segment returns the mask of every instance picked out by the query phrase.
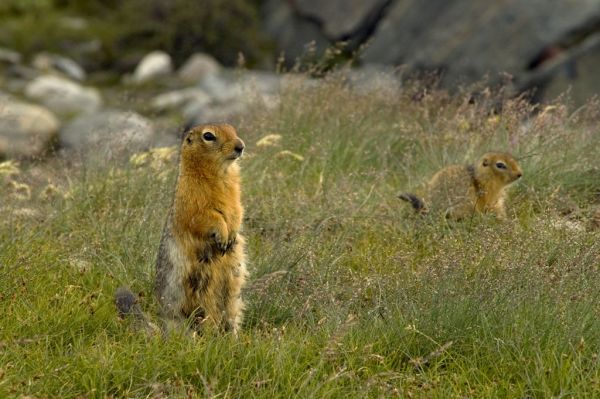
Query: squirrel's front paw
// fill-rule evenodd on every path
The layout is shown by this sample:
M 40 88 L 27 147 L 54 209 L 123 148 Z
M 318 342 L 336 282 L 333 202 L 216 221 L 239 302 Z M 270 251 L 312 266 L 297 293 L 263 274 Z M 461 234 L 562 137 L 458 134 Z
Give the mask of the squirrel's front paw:
M 227 251 L 228 247 L 229 240 L 229 236 L 226 231 L 220 230 L 216 228 L 212 228 L 210 232 L 210 236 L 214 244 L 215 248 L 223 254 Z
M 234 247 L 236 243 L 237 239 L 237 232 L 233 231 L 231 232 L 230 233 L 227 242 L 225 252 L 227 252 L 231 251 Z

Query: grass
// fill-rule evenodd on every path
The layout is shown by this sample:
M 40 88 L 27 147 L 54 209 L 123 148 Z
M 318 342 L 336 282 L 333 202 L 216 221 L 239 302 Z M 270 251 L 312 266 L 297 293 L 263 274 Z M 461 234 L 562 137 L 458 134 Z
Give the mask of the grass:
M 147 337 L 129 320 L 118 320 L 113 303 L 114 290 L 123 283 L 131 286 L 150 315 L 155 315 L 157 304 L 152 295 L 154 259 L 175 178 L 175 161 L 156 169 L 125 164 L 53 166 L 52 180 L 64 194 L 46 198 L 34 172 L 49 165 L 29 165 L 15 178 L 33 186 L 31 199 L 18 199 L 3 187 L 0 230 L 0 396 L 69 397 L 424 397 L 597 397 L 600 393 L 600 298 L 600 240 L 590 221 L 600 202 L 600 171 L 596 163 L 600 139 L 596 104 L 573 111 L 563 99 L 549 106 L 532 107 L 525 101 L 483 91 L 474 104 L 468 95 L 431 90 L 424 95 L 419 85 L 367 94 L 349 88 L 341 79 L 330 77 L 317 87 L 287 84 L 279 108 L 270 111 L 258 105 L 237 124 L 249 151 L 242 161 L 244 198 L 251 277 L 245 295 L 247 306 L 244 327 L 238 340 L 228 335 Z M 512 189 L 507 223 L 484 217 L 449 226 L 443 221 L 416 217 L 396 197 L 397 191 L 416 188 L 444 164 L 469 162 L 490 149 L 508 150 L 520 158 L 525 175 Z M 281 134 L 279 146 L 259 147 L 254 144 L 266 134 Z M 302 160 L 279 154 L 284 149 L 301 155 Z

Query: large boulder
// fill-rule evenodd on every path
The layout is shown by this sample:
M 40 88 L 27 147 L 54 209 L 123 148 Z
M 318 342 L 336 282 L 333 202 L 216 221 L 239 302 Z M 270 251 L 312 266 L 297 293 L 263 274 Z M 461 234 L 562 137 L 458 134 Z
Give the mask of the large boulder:
M 154 80 L 171 74 L 173 70 L 172 59 L 166 52 L 160 51 L 153 51 L 142 58 L 142 59 L 138 64 L 133 74 L 132 79 L 133 83 L 142 83 Z
M 319 0 L 292 0 L 284 2 L 276 0 L 269 0 L 263 7 L 263 18 L 265 22 L 265 30 L 273 39 L 276 44 L 278 51 L 284 54 L 287 66 L 292 66 L 298 61 L 312 61 L 322 56 L 327 48 L 340 41 L 344 42 L 343 50 L 351 53 L 367 40 L 392 0 L 332 0 L 324 2 Z
M 390 0 L 330 0 L 326 1 L 318 0 L 293 0 L 291 3 L 297 14 L 306 18 L 317 21 L 326 37 L 332 40 L 344 40 L 358 33 L 377 20 L 378 17 L 382 12 Z
M 325 2 L 314 0 L 292 0 L 285 2 L 272 0 L 266 2 L 263 8 L 266 29 L 282 52 L 293 57 L 299 55 L 306 44 L 312 41 L 316 44 L 317 56 L 327 47 L 341 40 L 345 42 L 349 54 L 360 48 L 359 61 L 364 64 L 403 65 L 408 72 L 436 71 L 440 73 L 442 84 L 449 87 L 480 81 L 487 76 L 490 84 L 506 81 L 504 72 L 513 76 L 515 90 L 553 86 L 549 93 L 567 86 L 561 83 L 553 84 L 553 80 L 564 81 L 565 68 L 547 67 L 564 58 L 571 59 L 584 74 L 568 72 L 567 83 L 572 84 L 574 96 L 579 97 L 578 91 L 592 92 L 585 87 L 599 87 L 600 75 L 592 74 L 581 83 L 587 67 L 598 70 L 592 47 L 589 51 L 578 51 L 581 46 L 588 48 L 588 39 L 597 34 L 600 17 L 600 0 L 543 0 L 490 2 L 466 0 L 432 0 L 419 2 L 412 0 L 333 0 Z
M 10 97 L 2 95 L 0 98 L 0 158 L 9 158 L 18 157 L 31 158 L 42 154 L 51 147 L 52 143 L 55 142 L 60 125 L 59 121 L 52 112 L 40 106 L 16 101 Z
M 443 71 L 444 82 L 454 85 L 462 81 L 470 82 L 479 80 L 488 72 L 493 81 L 500 71 L 518 76 L 535 66 L 535 60 L 545 48 L 567 41 L 575 30 L 592 25 L 600 18 L 600 0 L 578 0 L 566 2 L 561 0 L 532 0 L 526 1 L 512 0 L 496 3 L 466 0 L 432 0 L 425 2 L 415 2 L 408 0 L 399 0 L 394 2 L 385 18 L 379 23 L 363 56 L 364 61 L 398 65 L 403 63 L 414 69 L 438 69 Z
M 320 56 L 331 44 L 329 40 L 314 21 L 297 15 L 289 2 L 274 0 L 270 0 L 265 3 L 264 9 L 265 21 L 264 28 L 267 34 L 273 38 L 278 52 L 282 53 L 287 64 L 291 66 L 295 63 L 297 59 L 301 59 L 313 56 Z
M 56 113 L 71 114 L 94 112 L 100 108 L 102 104 L 102 100 L 99 91 L 95 88 L 82 86 L 72 81 L 62 77 L 51 75 L 42 75 L 29 82 L 25 87 L 25 95 L 29 98 L 40 102 Z
M 598 73 L 600 66 L 600 33 L 591 37 L 575 49 L 564 53 L 545 63 L 545 66 L 531 74 L 530 79 L 523 79 L 523 89 L 527 89 L 542 85 L 543 89 L 535 93 L 539 96 L 550 100 L 568 91 L 571 100 L 578 104 L 584 104 L 590 97 L 600 94 L 600 77 Z
M 81 153 L 97 155 L 101 157 L 115 155 L 121 153 L 128 153 L 142 149 L 151 144 L 154 138 L 154 125 L 150 120 L 134 112 L 117 110 L 104 110 L 96 113 L 79 116 L 65 126 L 60 135 L 60 144 L 68 149 Z

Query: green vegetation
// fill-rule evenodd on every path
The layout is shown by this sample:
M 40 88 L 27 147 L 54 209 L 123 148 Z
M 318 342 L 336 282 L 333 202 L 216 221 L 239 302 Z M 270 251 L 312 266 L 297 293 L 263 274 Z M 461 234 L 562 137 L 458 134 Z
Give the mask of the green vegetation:
M 561 102 L 535 110 L 522 99 L 502 99 L 502 95 L 481 95 L 474 105 L 466 95 L 430 91 L 423 95 L 418 85 L 406 87 L 402 94 L 384 91 L 361 95 L 331 77 L 320 87 L 287 87 L 277 110 L 257 108 L 237 125 L 249 151 L 242 161 L 251 278 L 246 293 L 247 317 L 239 339 L 226 335 L 147 337 L 128 320 L 118 321 L 113 303 L 114 290 L 123 283 L 132 287 L 151 316 L 157 313 L 152 291 L 154 259 L 175 176 L 175 165 L 157 170 L 126 165 L 55 167 L 55 184 L 69 194 L 45 201 L 36 186 L 30 200 L 20 201 L 3 192 L 0 226 L 0 396 L 69 397 L 358 397 L 596 397 L 600 395 L 600 250 L 599 231 L 593 229 L 589 218 L 600 201 L 598 105 L 572 111 Z M 443 221 L 415 217 L 395 195 L 399 190 L 416 187 L 444 164 L 468 162 L 489 149 L 505 149 L 520 157 L 525 175 L 512 189 L 507 223 L 482 217 L 449 226 Z M 254 144 L 266 134 L 282 134 L 280 146 L 260 147 Z M 279 154 L 283 149 L 302 155 L 302 160 Z M 496 115 L 488 111 L 500 102 L 502 111 Z
M 67 54 L 85 65 L 88 71 L 110 68 L 124 70 L 131 69 L 145 53 L 158 49 L 166 51 L 173 57 L 176 64 L 181 65 L 191 53 L 201 51 L 208 52 L 227 65 L 235 65 L 242 51 L 248 65 L 264 64 L 271 61 L 270 44 L 260 27 L 259 18 L 259 0 L 168 0 L 129 0 L 125 1 L 105 0 L 81 1 L 77 0 L 4 0 L 0 5 L 0 45 L 18 50 L 30 56 L 40 51 L 53 51 Z

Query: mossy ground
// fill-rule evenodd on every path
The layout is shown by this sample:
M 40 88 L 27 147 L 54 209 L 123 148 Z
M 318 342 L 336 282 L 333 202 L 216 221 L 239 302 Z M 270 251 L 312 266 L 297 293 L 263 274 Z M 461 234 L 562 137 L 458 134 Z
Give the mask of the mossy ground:
M 598 107 L 593 104 L 574 111 L 562 101 L 536 109 L 523 100 L 503 98 L 501 93 L 480 96 L 474 104 L 467 95 L 420 90 L 418 86 L 366 94 L 351 90 L 339 79 L 327 79 L 317 88 L 287 87 L 279 107 L 271 111 L 257 106 L 237 126 L 248 147 L 242 162 L 250 275 L 245 322 L 239 338 L 209 333 L 194 338 L 184 334 L 150 338 L 136 330 L 131 320 L 118 320 L 113 303 L 114 290 L 125 283 L 134 289 L 147 313 L 155 316 L 157 303 L 152 295 L 155 253 L 174 184 L 175 160 L 156 170 L 123 163 L 54 166 L 54 177 L 60 193 L 48 199 L 35 184 L 30 199 L 18 199 L 3 188 L 0 222 L 0 396 L 69 397 L 530 397 L 596 397 L 600 395 L 600 234 L 591 220 L 600 202 Z M 444 221 L 415 217 L 396 196 L 398 191 L 417 187 L 439 168 L 450 163 L 468 163 L 487 150 L 506 150 L 519 157 L 525 175 L 511 190 L 508 221 L 502 223 L 486 217 L 450 225 Z M 255 142 L 269 133 L 283 136 L 278 145 L 260 148 Z M 24 166 L 19 178 L 26 182 L 38 165 Z M 301 159 L 279 153 L 284 149 L 300 155 Z

